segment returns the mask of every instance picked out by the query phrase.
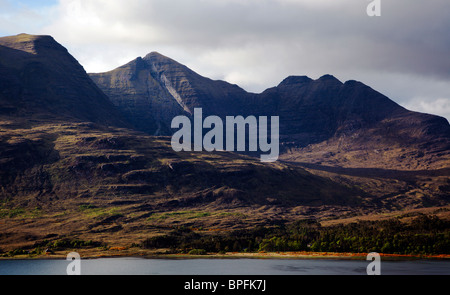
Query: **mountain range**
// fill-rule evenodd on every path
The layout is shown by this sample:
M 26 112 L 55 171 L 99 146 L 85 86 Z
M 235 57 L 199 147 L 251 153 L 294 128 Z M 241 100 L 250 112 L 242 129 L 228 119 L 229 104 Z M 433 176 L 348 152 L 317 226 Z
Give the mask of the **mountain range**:
M 152 52 L 143 58 L 138 58 L 110 72 L 90 74 L 91 78 L 109 97 L 136 129 L 155 135 L 171 135 L 170 122 L 175 115 L 192 115 L 194 108 L 202 108 L 204 116 L 215 115 L 223 118 L 228 115 L 257 116 L 280 116 L 280 139 L 283 151 L 289 159 L 295 159 L 299 149 L 305 155 L 305 148 L 314 149 L 317 144 L 326 143 L 329 148 L 332 144 L 335 161 L 342 165 L 344 158 L 335 155 L 342 152 L 343 156 L 349 149 L 367 152 L 369 147 L 375 151 L 395 148 L 405 150 L 406 157 L 410 158 L 411 148 L 418 151 L 418 155 L 422 158 L 419 166 L 417 162 L 401 164 L 388 157 L 383 161 L 377 160 L 370 164 L 387 162 L 389 166 L 396 165 L 402 168 L 415 169 L 419 167 L 442 167 L 446 165 L 450 148 L 450 126 L 445 118 L 432 115 L 409 111 L 375 90 L 360 82 L 350 81 L 343 83 L 331 75 L 325 75 L 316 80 L 303 76 L 289 76 L 277 86 L 266 90 L 259 94 L 249 93 L 236 85 L 203 77 L 175 61 L 156 52 Z M 329 155 L 330 150 L 323 150 Z
M 363 83 L 355 81 L 342 82 L 330 75 L 325 75 L 316 80 L 303 76 L 289 76 L 277 86 L 260 93 L 250 93 L 236 85 L 203 77 L 181 64 L 156 52 L 138 58 L 110 72 L 88 74 L 69 52 L 51 37 L 22 34 L 0 38 L 0 247 L 9 249 L 67 237 L 100 240 L 117 244 L 129 244 L 180 226 L 213 230 L 226 230 L 252 227 L 258 225 L 278 225 L 309 217 L 328 222 L 389 212 L 449 207 L 450 177 L 450 125 L 443 117 L 409 111 Z M 176 115 L 191 116 L 196 107 L 202 108 L 205 116 L 280 116 L 281 160 L 275 163 L 262 163 L 251 155 L 220 151 L 208 153 L 175 152 L 170 148 L 171 120 Z

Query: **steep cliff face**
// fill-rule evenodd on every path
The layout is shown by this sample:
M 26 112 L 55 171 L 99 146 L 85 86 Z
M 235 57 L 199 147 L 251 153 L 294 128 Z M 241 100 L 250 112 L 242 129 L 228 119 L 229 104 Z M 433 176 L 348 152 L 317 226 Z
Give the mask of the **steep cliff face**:
M 109 125 L 128 126 L 125 120 L 107 97 L 88 76 L 81 65 L 70 55 L 66 49 L 49 36 L 39 36 L 20 34 L 21 35 L 0 38 L 0 115 L 13 115 L 21 117 L 27 120 L 44 120 L 57 118 L 66 119 L 88 121 Z
M 199 107 L 203 108 L 205 113 L 222 116 L 226 114 L 231 114 L 239 112 L 241 105 L 238 103 L 248 95 L 246 91 L 236 85 L 230 84 L 224 81 L 209 79 L 198 74 L 181 64 L 156 52 L 152 52 L 143 58 L 151 68 L 153 77 L 158 81 L 170 92 L 173 97 L 187 112 L 192 113 L 195 107 Z
M 170 123 L 172 118 L 185 112 L 184 108 L 177 102 L 169 91 L 153 73 L 149 64 L 143 58 L 137 58 L 127 64 L 107 73 L 97 74 L 90 74 L 91 77 L 111 100 L 117 106 L 121 109 L 123 114 L 133 125 L 136 128 L 147 133 L 157 135 L 170 133 Z
M 387 97 L 360 82 L 354 81 L 341 82 L 331 75 L 326 75 L 316 80 L 312 80 L 306 77 L 289 77 L 276 87 L 262 93 L 260 98 L 261 104 L 265 101 L 271 101 L 275 113 L 280 116 L 280 121 L 284 123 L 281 132 L 287 140 L 291 140 L 299 147 L 305 146 L 334 138 L 349 137 L 358 134 L 371 142 L 370 135 L 364 136 L 364 132 L 371 130 L 375 133 L 384 134 L 384 138 L 389 141 L 396 140 L 398 144 L 406 145 L 421 142 L 427 142 L 437 137 L 450 139 L 450 127 L 446 119 L 437 116 L 412 112 L 402 107 Z
M 280 129 L 285 145 L 283 159 L 294 161 L 346 167 L 372 167 L 392 169 L 423 169 L 448 167 L 450 159 L 450 125 L 446 119 L 438 116 L 409 111 L 361 82 L 349 81 L 342 83 L 332 76 L 326 75 L 317 80 L 309 80 L 303 77 L 291 77 L 282 82 L 279 86 L 264 93 L 265 99 L 280 100 L 277 111 L 281 124 Z
M 221 81 L 214 81 L 199 75 L 179 63 L 156 52 L 152 52 L 143 58 L 138 58 L 125 65 L 107 73 L 93 73 L 89 75 L 109 97 L 113 103 L 121 109 L 123 113 L 134 125 L 138 129 L 154 135 L 171 134 L 170 123 L 174 116 L 181 115 L 191 116 L 195 107 L 202 107 L 206 113 L 224 115 L 229 111 L 231 115 L 233 109 L 238 111 L 239 107 L 233 108 L 234 99 L 245 96 L 246 92 L 237 86 Z

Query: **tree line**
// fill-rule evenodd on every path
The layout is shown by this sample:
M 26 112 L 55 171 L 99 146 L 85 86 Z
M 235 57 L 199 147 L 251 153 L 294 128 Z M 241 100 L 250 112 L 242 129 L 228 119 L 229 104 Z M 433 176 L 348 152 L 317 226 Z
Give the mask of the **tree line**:
M 142 242 L 142 248 L 153 249 L 170 248 L 173 252 L 188 253 L 194 249 L 204 250 L 202 252 L 255 252 L 300 251 L 323 252 L 346 252 L 361 253 L 376 252 L 390 254 L 450 254 L 450 222 L 439 218 L 434 215 L 421 215 L 406 223 L 397 218 L 379 221 L 360 221 L 356 223 L 344 224 L 325 227 L 315 220 L 301 220 L 290 224 L 273 227 L 261 227 L 218 234 L 206 234 L 197 232 L 184 228 L 176 229 L 166 235 L 149 238 Z

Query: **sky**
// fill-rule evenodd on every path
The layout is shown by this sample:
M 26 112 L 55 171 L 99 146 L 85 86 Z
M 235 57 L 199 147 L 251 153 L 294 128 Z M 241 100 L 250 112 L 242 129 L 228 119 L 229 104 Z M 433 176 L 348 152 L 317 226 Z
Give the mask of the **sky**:
M 185 65 L 204 76 L 237 84 L 248 91 L 257 93 L 277 85 L 286 77 L 292 75 L 305 75 L 315 79 L 326 74 L 331 74 L 343 82 L 350 80 L 361 81 L 405 107 L 411 110 L 441 115 L 450 120 L 450 17 L 450 0 L 381 0 L 381 15 L 369 17 L 366 11 L 372 0 L 24 0 L 20 1 L 0 0 L 0 37 L 22 33 L 51 35 L 60 43 L 83 65 L 87 72 L 102 72 L 111 70 L 136 58 L 157 51 Z

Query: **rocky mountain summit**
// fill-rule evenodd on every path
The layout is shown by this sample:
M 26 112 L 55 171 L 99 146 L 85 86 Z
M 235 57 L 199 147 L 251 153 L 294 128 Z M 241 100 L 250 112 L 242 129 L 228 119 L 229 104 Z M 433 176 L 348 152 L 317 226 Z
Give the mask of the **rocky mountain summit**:
M 105 73 L 89 74 L 94 82 L 109 96 L 112 101 L 134 125 L 138 129 L 153 135 L 169 135 L 173 132 L 170 128 L 171 119 L 178 115 L 192 115 L 194 107 L 202 107 L 207 114 L 225 115 L 239 110 L 235 100 L 247 96 L 247 92 L 235 85 L 231 85 L 223 81 L 214 81 L 199 75 L 183 65 L 156 52 L 152 52 L 143 58 L 140 57 L 114 70 Z

